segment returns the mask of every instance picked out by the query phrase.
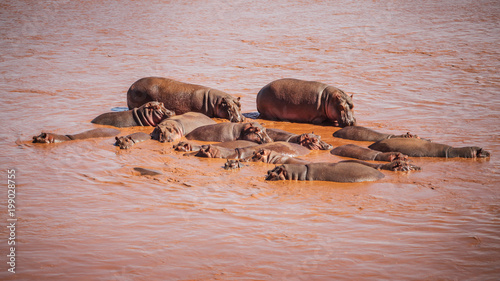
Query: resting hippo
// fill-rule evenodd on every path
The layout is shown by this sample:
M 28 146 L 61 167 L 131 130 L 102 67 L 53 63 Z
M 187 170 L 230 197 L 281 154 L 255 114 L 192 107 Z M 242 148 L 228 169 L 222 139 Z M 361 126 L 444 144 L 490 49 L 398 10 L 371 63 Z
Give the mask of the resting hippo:
M 348 160 L 338 162 L 340 163 L 359 163 L 373 168 L 379 170 L 400 171 L 412 171 L 421 170 L 421 168 L 408 162 L 407 160 L 402 160 L 398 159 L 398 160 L 391 161 L 390 163 L 380 164 L 371 163 L 358 160 Z
M 156 77 L 146 77 L 139 80 L 132 84 L 127 93 L 127 102 L 130 109 L 141 106 L 143 104 L 150 101 L 156 101 L 163 102 L 166 108 L 172 110 L 178 115 L 190 112 L 199 112 L 211 117 L 218 117 L 228 119 L 232 122 L 241 122 L 245 120 L 244 116 L 241 113 L 241 105 L 238 97 L 237 99 L 226 93 L 218 90 L 198 85 L 185 83 L 166 78 Z
M 272 170 L 269 170 L 266 180 L 296 180 L 309 181 L 316 180 L 323 181 L 346 182 L 360 182 L 380 180 L 385 175 L 378 170 L 360 163 L 346 162 L 340 162 L 338 163 L 320 163 L 298 164 L 286 164 L 276 167 Z
M 257 108 L 260 114 L 260 118 L 275 120 L 282 120 L 318 124 L 325 122 L 336 123 L 341 127 L 354 125 L 356 121 L 353 115 L 352 109 L 353 107 L 352 98 L 339 89 L 319 82 L 294 79 L 281 79 L 272 82 L 263 87 L 259 92 L 257 96 Z
M 205 115 L 201 113 L 193 112 L 189 112 L 181 115 L 177 115 L 163 121 L 157 125 L 151 134 L 152 138 L 161 142 L 172 142 L 184 136 L 199 127 L 209 125 L 217 123 Z
M 229 123 L 222 123 L 204 126 L 198 128 L 186 135 L 187 139 L 191 140 L 208 141 L 221 142 L 239 140 L 247 140 L 259 143 L 267 143 L 272 142 L 272 139 L 267 135 L 266 130 L 263 126 L 257 123 Z
M 455 148 L 448 145 L 436 143 L 421 139 L 409 138 L 393 138 L 389 139 L 383 140 L 370 145 L 369 148 L 379 151 L 386 152 L 400 152 L 412 157 L 438 157 L 453 158 L 457 157 L 468 158 L 482 158 L 489 157 L 490 153 L 479 147 L 469 147 Z
M 386 139 L 395 138 L 419 138 L 418 136 L 410 134 L 409 132 L 405 134 L 401 135 L 395 135 L 380 133 L 368 128 L 359 126 L 349 126 L 351 127 L 346 127 L 339 130 L 333 133 L 334 137 L 353 140 L 362 141 L 378 141 Z
M 332 148 L 331 145 L 321 140 L 321 136 L 313 134 L 315 133 L 297 135 L 283 130 L 277 129 L 269 129 L 269 127 L 266 131 L 270 138 L 274 141 L 281 141 L 295 143 L 299 144 L 312 150 L 327 150 Z
M 142 132 L 135 132 L 137 133 L 133 133 L 126 136 L 116 137 L 115 138 L 116 141 L 114 145 L 120 147 L 120 149 L 127 149 L 131 148 L 134 144 L 148 140 L 152 139 L 151 138 L 150 134 L 149 134 Z
M 255 142 L 243 140 L 237 140 L 235 141 L 223 142 L 212 144 L 212 146 L 213 146 L 232 149 L 255 146 L 259 145 Z M 191 142 L 182 141 L 172 147 L 175 149 L 173 150 L 186 152 L 195 151 L 199 151 L 203 145 L 199 145 Z
M 397 152 L 382 152 L 363 147 L 352 144 L 349 144 L 341 146 L 335 148 L 330 151 L 331 154 L 339 156 L 354 158 L 363 160 L 367 160 L 386 161 L 390 162 L 397 159 L 403 160 L 407 160 L 407 156 L 401 153 Z
M 262 149 L 266 149 L 278 152 L 285 155 L 292 156 L 297 156 L 309 154 L 309 150 L 297 144 L 284 142 L 273 142 L 249 147 L 235 148 L 235 149 L 219 147 L 215 145 L 203 145 L 196 155 L 200 157 L 215 158 L 238 159 L 245 159 L 250 158 L 255 154 L 253 153 Z
M 46 133 L 42 132 L 39 136 L 33 136 L 33 143 L 55 143 L 74 140 L 78 140 L 91 138 L 110 137 L 115 136 L 121 132 L 117 129 L 107 128 L 97 128 L 99 129 L 94 129 L 83 132 L 78 134 L 70 135 L 61 135 L 50 133 Z
M 91 122 L 96 124 L 107 125 L 118 127 L 145 126 L 155 126 L 165 119 L 175 115 L 175 113 L 169 110 L 167 110 L 161 102 L 148 102 L 141 106 L 127 111 L 117 112 L 110 112 L 102 114 L 95 118 Z
M 272 150 L 266 149 L 261 149 L 259 150 L 254 152 L 253 156 L 246 160 L 253 162 L 262 162 L 270 164 L 306 164 L 310 162 L 297 158 L 286 155 Z

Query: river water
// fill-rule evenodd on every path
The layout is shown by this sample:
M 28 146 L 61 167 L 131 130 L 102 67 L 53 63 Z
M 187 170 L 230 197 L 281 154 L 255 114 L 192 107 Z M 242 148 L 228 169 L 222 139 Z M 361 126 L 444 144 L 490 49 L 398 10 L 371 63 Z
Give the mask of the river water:
M 43 1 L 7 0 L 0 2 L 0 87 L 2 199 L 0 203 L 2 225 L 7 225 L 7 169 L 15 169 L 16 185 L 15 275 L 7 271 L 9 229 L 0 227 L 0 280 L 440 280 L 497 280 L 500 276 L 500 162 L 500 47 L 500 5 L 498 1 L 220 1 Z M 90 122 L 94 117 L 113 108 L 126 106 L 126 91 L 133 82 L 145 76 L 160 76 L 216 88 L 241 98 L 243 113 L 256 112 L 255 96 L 261 87 L 276 79 L 288 77 L 325 82 L 354 95 L 355 115 L 359 124 L 382 132 L 398 134 L 409 132 L 452 146 L 480 146 L 492 153 L 490 160 L 413 158 L 423 171 L 406 173 L 383 172 L 386 177 L 378 182 L 349 184 L 322 182 L 265 182 L 264 177 L 272 165 L 251 164 L 237 171 L 223 171 L 224 160 L 191 158 L 172 151 L 171 144 L 144 142 L 127 151 L 120 151 L 110 139 L 95 139 L 49 145 L 31 144 L 30 139 L 42 131 L 71 134 L 98 127 Z M 257 120 L 267 126 L 299 133 L 313 131 L 334 146 L 353 142 L 332 138 L 336 127 Z M 316 151 L 304 157 L 311 160 L 335 162 L 344 159 Z M 164 172 L 160 177 L 141 177 L 132 167 L 150 168 Z M 137 131 L 150 132 L 152 128 L 123 128 L 121 135 Z

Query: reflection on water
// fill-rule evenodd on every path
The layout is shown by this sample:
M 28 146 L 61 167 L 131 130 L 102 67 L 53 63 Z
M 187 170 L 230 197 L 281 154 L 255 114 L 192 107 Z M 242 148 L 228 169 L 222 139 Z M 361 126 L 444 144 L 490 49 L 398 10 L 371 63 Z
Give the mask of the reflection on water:
M 15 168 L 18 182 L 17 274 L 8 277 L 24 281 L 32 279 L 75 280 L 103 279 L 110 280 L 274 279 L 281 280 L 368 279 L 494 279 L 500 271 L 497 259 L 500 253 L 499 165 L 497 158 L 500 152 L 499 109 L 499 4 L 494 1 L 452 1 L 430 2 L 392 1 L 288 2 L 200 1 L 180 3 L 168 1 L 121 1 L 103 4 L 92 1 L 61 1 L 46 2 L 4 1 L 1 5 L 0 77 L 3 129 L 0 134 L 3 170 Z M 407 173 L 384 172 L 386 178 L 374 183 L 343 184 L 320 182 L 265 182 L 264 177 L 273 166 L 253 163 L 237 171 L 223 170 L 224 160 L 191 158 L 173 151 L 170 144 L 146 141 L 125 152 L 113 146 L 113 139 L 97 139 L 49 145 L 30 144 L 30 137 L 43 131 L 70 134 L 97 127 L 89 121 L 103 112 L 125 108 L 127 88 L 138 79 L 147 76 L 161 76 L 216 88 L 241 97 L 243 111 L 251 115 L 256 111 L 255 97 L 260 88 L 275 79 L 290 77 L 326 82 L 354 94 L 355 114 L 359 124 L 387 133 L 411 133 L 455 146 L 479 145 L 493 153 L 490 160 L 416 158 L 412 161 L 424 171 Z M 351 143 L 331 137 L 336 127 L 257 120 L 267 126 L 299 133 L 312 131 L 334 146 Z M 338 161 L 344 159 L 317 150 L 306 157 L 315 161 Z M 161 171 L 161 176 L 139 176 L 134 166 Z M 121 136 L 136 131 L 151 132 L 151 128 L 123 128 Z M 6 261 L 7 243 L 1 243 L 2 261 Z M 0 274 L 7 277 L 6 267 Z

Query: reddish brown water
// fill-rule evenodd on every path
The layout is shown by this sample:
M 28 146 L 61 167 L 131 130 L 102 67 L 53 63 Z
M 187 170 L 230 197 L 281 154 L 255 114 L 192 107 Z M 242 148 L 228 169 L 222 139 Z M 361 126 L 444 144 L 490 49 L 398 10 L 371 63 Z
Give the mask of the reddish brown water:
M 2 178 L 1 220 L 7 225 L 7 169 L 15 168 L 17 185 L 16 274 L 7 273 L 7 228 L 0 228 L 0 280 L 364 280 L 382 279 L 405 280 L 494 280 L 500 278 L 500 160 L 500 72 L 500 6 L 498 1 L 247 1 L 119 1 L 103 4 L 97 1 L 10 1 L 0 3 L 0 79 Z M 172 151 L 170 143 L 144 142 L 125 152 L 113 146 L 110 138 L 49 145 L 30 144 L 30 138 L 42 131 L 72 134 L 97 127 L 88 121 L 114 107 L 126 107 L 126 90 L 138 78 L 155 75 L 210 86 L 241 97 L 243 112 L 256 112 L 255 97 L 260 88 L 274 79 L 289 77 L 321 81 L 353 93 L 358 123 L 388 133 L 412 133 L 455 146 L 479 145 L 493 153 L 489 160 L 416 158 L 413 162 L 423 168 L 422 172 L 396 173 L 384 171 L 386 178 L 374 183 L 343 184 L 323 182 L 265 182 L 264 177 L 272 165 L 254 164 L 237 171 L 222 170 L 224 161 L 186 157 Z M 298 133 L 313 131 L 335 146 L 351 142 L 332 138 L 331 134 L 338 128 L 264 121 L 265 125 Z M 136 166 L 161 170 L 165 175 L 151 178 L 138 175 L 132 168 Z M 325 151 L 311 153 L 307 159 L 334 162 L 341 160 Z M 122 129 L 123 135 L 140 129 Z

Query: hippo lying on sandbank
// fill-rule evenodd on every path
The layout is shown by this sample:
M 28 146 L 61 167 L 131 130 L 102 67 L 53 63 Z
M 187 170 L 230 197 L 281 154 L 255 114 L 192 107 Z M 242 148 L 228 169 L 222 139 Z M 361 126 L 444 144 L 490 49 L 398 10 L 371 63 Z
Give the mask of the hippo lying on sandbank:
M 61 135 L 50 133 L 46 133 L 42 132 L 39 136 L 33 136 L 33 143 L 57 143 L 66 141 L 77 140 L 87 139 L 92 138 L 111 137 L 115 136 L 121 132 L 117 129 L 109 128 L 98 128 L 83 132 L 78 134 L 70 135 Z
M 320 82 L 299 80 L 286 78 L 274 81 L 268 84 L 261 89 L 257 96 L 257 109 L 260 114 L 260 118 L 275 120 L 283 120 L 287 121 L 320 124 L 324 122 L 335 123 L 342 127 L 355 125 L 355 119 L 352 111 L 353 105 L 352 98 L 339 89 Z
M 407 156 L 399 152 L 382 152 L 363 147 L 352 144 L 349 144 L 341 146 L 335 148 L 330 151 L 331 154 L 339 156 L 354 158 L 362 160 L 367 160 L 386 161 L 390 162 L 398 159 L 401 160 L 407 160 Z
M 168 110 L 164 107 L 163 103 L 157 102 L 148 102 L 141 106 L 127 111 L 115 112 L 110 112 L 102 114 L 98 116 L 90 122 L 97 124 L 119 127 L 146 126 L 155 126 L 165 119 L 176 114 L 172 111 Z
M 273 141 L 267 134 L 266 130 L 263 126 L 256 122 L 250 123 L 230 123 L 229 122 L 203 126 L 196 129 L 186 135 L 186 139 L 193 140 L 206 141 L 221 142 L 239 140 L 247 140 L 259 143 L 268 143 Z
M 380 133 L 368 128 L 359 126 L 350 126 L 341 129 L 333 133 L 334 137 L 353 140 L 362 141 L 378 141 L 386 139 L 395 138 L 419 138 L 418 136 L 410 134 L 409 132 L 405 134 L 401 135 L 396 135 Z
M 448 145 L 436 143 L 421 139 L 409 138 L 392 138 L 379 141 L 370 145 L 369 148 L 375 150 L 383 152 L 399 152 L 412 157 L 436 157 L 453 158 L 457 157 L 466 158 L 485 158 L 490 156 L 489 152 L 479 147 L 469 147 L 455 148 Z
M 284 142 L 273 142 L 271 143 L 267 143 L 255 146 L 236 148 L 234 149 L 221 147 L 216 145 L 203 145 L 196 155 L 200 157 L 215 158 L 238 159 L 244 159 L 251 158 L 257 150 L 266 149 L 271 150 L 285 155 L 292 156 L 299 156 L 308 154 L 311 151 L 306 148 L 297 144 Z
M 150 101 L 156 101 L 163 102 L 166 108 L 173 111 L 178 115 L 190 112 L 199 112 L 211 117 L 216 117 L 228 119 L 232 122 L 243 122 L 245 119 L 241 112 L 241 105 L 238 98 L 235 98 L 225 92 L 199 85 L 185 83 L 166 78 L 156 77 L 146 77 L 139 80 L 132 84 L 127 93 L 127 102 L 130 109 L 141 106 L 143 104 Z
M 193 112 L 189 112 L 181 115 L 177 115 L 163 121 L 157 125 L 151 134 L 152 138 L 161 142 L 172 142 L 188 134 L 194 130 L 198 128 L 204 126 L 217 123 L 205 115 L 201 113 Z
M 331 145 L 321 140 L 321 136 L 317 135 L 313 133 L 305 134 L 300 135 L 291 133 L 283 130 L 277 129 L 272 129 L 268 128 L 267 133 L 271 139 L 276 142 L 281 141 L 299 144 L 312 150 L 327 150 L 332 148 Z

